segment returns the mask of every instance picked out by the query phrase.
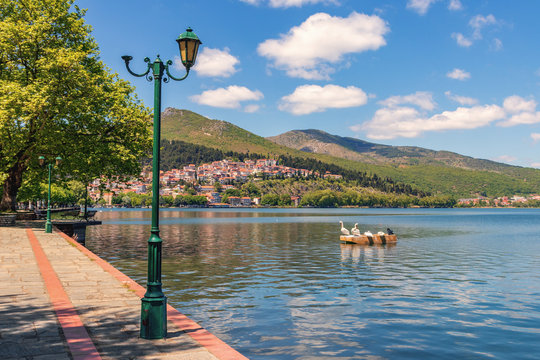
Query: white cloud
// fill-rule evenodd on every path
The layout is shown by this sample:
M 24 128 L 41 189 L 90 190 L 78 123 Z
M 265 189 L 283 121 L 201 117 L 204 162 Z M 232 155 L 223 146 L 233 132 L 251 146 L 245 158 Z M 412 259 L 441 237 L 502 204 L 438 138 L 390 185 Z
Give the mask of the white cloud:
M 256 104 L 251 104 L 246 106 L 245 105 L 244 112 L 249 113 L 253 113 L 257 112 L 260 108 L 260 105 Z
M 478 15 L 472 18 L 469 22 L 469 26 L 473 28 L 473 38 L 479 40 L 477 39 L 482 39 L 481 29 L 482 30 L 485 26 L 497 24 L 497 22 L 494 16 L 490 14 L 490 15 L 485 16 L 481 15 Z
M 536 168 L 540 168 L 540 162 L 534 162 L 536 163 L 531 163 L 531 165 L 529 166 Z
M 199 95 L 195 95 L 190 97 L 192 101 L 202 105 L 206 105 L 214 107 L 227 108 L 233 109 L 241 106 L 240 102 L 247 101 L 254 101 L 262 99 L 265 96 L 258 90 L 253 91 L 245 87 L 233 85 L 226 88 L 220 88 L 213 90 L 208 90 Z
M 540 112 L 536 111 L 537 102 L 532 98 L 528 100 L 516 95 L 514 95 L 506 98 L 503 103 L 503 108 L 510 117 L 504 121 L 496 124 L 503 127 L 508 127 L 518 125 L 540 123 Z
M 471 76 L 470 73 L 462 69 L 454 68 L 456 69 L 454 69 L 446 74 L 447 77 L 453 79 L 463 81 L 469 79 L 470 79 Z
M 478 101 L 472 98 L 455 95 L 448 91 L 444 94 L 449 98 L 463 105 L 467 105 L 470 107 L 459 107 L 455 110 L 429 115 L 428 112 L 434 109 L 436 104 L 432 101 L 433 107 L 429 106 L 430 102 L 418 102 L 422 97 L 417 95 L 422 93 L 426 100 L 431 100 L 431 94 L 420 92 L 405 96 L 394 96 L 378 103 L 384 107 L 376 111 L 372 119 L 362 124 L 354 125 L 349 128 L 357 132 L 364 131 L 367 137 L 373 139 L 392 139 L 398 137 L 416 137 L 425 132 L 434 131 L 461 130 L 474 129 L 494 124 L 498 126 L 506 127 L 519 125 L 540 123 L 540 111 L 536 111 L 537 102 L 533 98 L 526 99 L 516 95 L 505 98 L 502 106 L 496 105 L 476 105 Z M 531 137 L 535 142 L 540 140 L 540 133 L 532 133 Z M 403 104 L 409 104 L 418 105 L 418 109 Z
M 501 40 L 497 38 L 495 38 L 492 43 L 491 49 L 494 51 L 499 51 L 503 49 L 503 44 Z
M 328 65 L 342 61 L 344 55 L 378 49 L 386 44 L 384 36 L 389 30 L 386 22 L 376 15 L 371 16 L 354 12 L 346 18 L 342 18 L 324 13 L 318 13 L 311 16 L 299 26 L 294 27 L 286 34 L 281 35 L 280 39 L 269 39 L 259 44 L 257 51 L 260 55 L 269 58 L 275 67 L 286 71 L 289 76 L 307 79 L 328 79 L 334 68 Z
M 509 127 L 519 125 L 528 125 L 538 123 L 540 122 L 540 111 L 535 113 L 529 112 L 524 112 L 511 116 L 508 120 L 498 123 L 499 126 L 505 127 Z
M 203 51 L 198 55 L 196 64 L 193 69 L 197 72 L 198 75 L 216 77 L 229 77 L 237 71 L 235 67 L 240 61 L 234 56 L 230 54 L 228 48 L 222 49 L 224 50 L 208 48 L 203 48 Z M 180 62 L 179 58 L 176 63 Z
M 420 15 L 425 15 L 429 9 L 430 6 L 440 0 L 408 0 L 407 4 L 407 8 L 412 10 L 416 12 Z M 463 8 L 462 4 L 460 0 L 450 0 L 448 5 L 448 9 L 453 11 L 460 10 Z
M 509 155 L 502 155 L 492 159 L 495 161 L 507 163 L 511 163 L 517 160 L 517 158 L 513 156 Z
M 511 114 L 515 114 L 523 112 L 534 112 L 538 103 L 533 99 L 527 100 L 517 95 L 513 95 L 506 98 L 503 103 L 503 106 L 506 111 Z
M 450 91 L 446 91 L 445 94 L 448 98 L 460 104 L 461 105 L 465 105 L 470 106 L 478 104 L 478 100 L 470 97 L 461 96 L 454 94 L 453 95 Z
M 322 87 L 317 85 L 304 85 L 296 88 L 292 94 L 282 97 L 282 101 L 279 107 L 280 110 L 289 112 L 296 115 L 303 115 L 315 112 L 321 112 L 331 108 L 344 108 L 361 106 L 367 103 L 367 94 L 361 89 L 353 86 L 345 87 L 334 85 L 327 85 Z
M 408 95 L 404 96 L 393 96 L 379 102 L 382 105 L 386 107 L 395 107 L 399 105 L 406 104 L 411 104 L 416 105 L 425 110 L 433 110 L 437 104 L 433 100 L 432 93 L 428 92 L 422 92 L 420 91 L 413 94 Z
M 461 69 L 456 68 L 446 74 L 447 77 L 453 79 L 463 81 L 468 79 L 471 77 L 470 73 L 467 72 Z
M 504 118 L 505 114 L 502 108 L 497 105 L 483 105 L 485 106 L 464 107 L 460 107 L 453 111 L 445 111 L 440 114 L 436 114 L 427 120 L 425 129 L 433 131 L 464 129 L 473 129 L 487 125 L 494 121 Z
M 473 32 L 471 37 L 467 37 L 461 33 L 452 33 L 452 38 L 456 40 L 457 44 L 462 47 L 468 47 L 472 46 L 474 40 L 479 40 L 483 38 L 482 33 L 483 28 L 490 25 L 494 25 L 498 24 L 498 23 L 494 16 L 491 14 L 486 16 L 481 15 L 477 15 L 471 18 L 468 25 L 472 28 Z M 493 46 L 493 50 L 498 50 L 502 49 L 502 41 L 499 39 L 495 39 Z
M 300 7 L 307 4 L 316 4 L 320 3 L 327 4 L 339 4 L 338 0 L 267 0 L 269 1 L 261 0 L 240 0 L 243 2 L 253 5 L 259 5 L 263 3 L 268 2 L 269 6 L 276 8 Z
M 368 138 L 377 139 L 392 139 L 398 137 L 416 137 L 427 131 L 438 131 L 468 129 L 473 129 L 487 125 L 493 122 L 504 118 L 505 114 L 502 108 L 496 105 L 487 105 L 467 108 L 461 107 L 453 111 L 446 111 L 429 117 L 421 115 L 416 109 L 405 107 L 379 109 L 371 120 L 355 129 L 360 129 L 366 131 Z
M 385 108 L 377 110 L 373 118 L 367 123 L 349 127 L 354 131 L 366 131 L 369 138 L 378 140 L 385 139 L 391 139 L 399 136 L 411 138 L 419 136 L 422 133 L 421 122 L 425 121 L 420 115 L 419 111 L 413 108 L 407 107 L 399 107 L 395 108 Z
M 461 0 L 450 0 L 448 7 L 449 10 L 454 10 L 454 11 L 458 10 L 462 10 L 463 7 L 461 2 L 459 1 Z
M 427 12 L 430 6 L 438 0 L 408 0 L 407 4 L 407 8 L 411 9 L 416 12 L 420 15 L 425 15 Z
M 454 33 L 450 36 L 455 39 L 458 45 L 462 47 L 470 47 L 473 43 L 470 39 L 466 38 L 463 34 L 459 33 Z

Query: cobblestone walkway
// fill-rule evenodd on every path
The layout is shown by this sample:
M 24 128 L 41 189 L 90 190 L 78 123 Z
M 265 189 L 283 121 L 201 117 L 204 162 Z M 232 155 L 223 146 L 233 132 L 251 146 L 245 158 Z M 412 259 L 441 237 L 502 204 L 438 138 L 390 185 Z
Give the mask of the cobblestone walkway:
M 73 346 L 67 342 L 68 332 L 62 329 L 53 305 L 44 281 L 29 239 L 34 234 L 71 303 L 99 354 L 102 359 L 246 359 L 244 357 L 172 308 L 169 309 L 168 337 L 163 340 L 145 340 L 139 338 L 140 289 L 129 285 L 130 279 L 113 269 L 129 281 L 120 281 L 117 275 L 111 274 L 110 265 L 77 244 L 68 241 L 58 233 L 47 234 L 41 229 L 32 229 L 28 235 L 24 228 L 0 228 L 0 359 L 15 359 L 56 360 L 89 358 L 73 351 Z M 199 339 L 192 334 L 187 332 L 201 333 Z M 188 325 L 182 327 L 182 320 Z

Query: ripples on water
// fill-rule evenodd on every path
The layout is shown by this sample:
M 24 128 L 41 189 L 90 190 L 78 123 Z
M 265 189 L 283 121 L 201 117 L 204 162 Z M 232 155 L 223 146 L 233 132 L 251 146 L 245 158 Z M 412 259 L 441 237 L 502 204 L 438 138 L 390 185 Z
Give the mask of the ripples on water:
M 169 303 L 205 327 L 248 357 L 254 359 L 357 359 L 480 358 L 537 359 L 540 351 L 540 210 L 425 210 L 311 209 L 307 210 L 258 210 L 238 211 L 162 210 L 160 227 L 163 240 L 163 284 Z M 87 246 L 143 285 L 146 281 L 146 241 L 149 237 L 150 211 L 109 211 L 97 213 L 104 225 L 88 228 Z M 357 221 L 362 230 L 379 231 L 391 227 L 399 236 L 398 244 L 391 246 L 363 246 L 338 243 L 340 219 L 350 227 Z

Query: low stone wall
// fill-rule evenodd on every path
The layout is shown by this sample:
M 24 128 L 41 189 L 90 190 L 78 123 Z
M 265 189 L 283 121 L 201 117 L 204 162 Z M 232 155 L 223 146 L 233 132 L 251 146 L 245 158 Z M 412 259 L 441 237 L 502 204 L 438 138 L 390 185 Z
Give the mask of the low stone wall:
M 17 215 L 15 214 L 0 214 L 0 226 L 14 226 L 16 221 Z
M 25 212 L 18 211 L 16 215 L 17 216 L 17 220 L 34 220 L 36 219 L 36 215 L 34 212 L 30 211 L 23 211 Z
M 85 244 L 85 239 L 86 227 L 92 225 L 100 225 L 102 221 L 83 221 L 55 220 L 52 224 L 62 232 L 70 237 L 71 237 L 84 246 Z

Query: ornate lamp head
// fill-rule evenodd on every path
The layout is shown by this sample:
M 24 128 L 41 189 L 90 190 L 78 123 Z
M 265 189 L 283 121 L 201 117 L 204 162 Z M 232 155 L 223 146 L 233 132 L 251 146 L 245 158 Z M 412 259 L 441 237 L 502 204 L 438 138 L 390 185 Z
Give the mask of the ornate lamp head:
M 188 71 L 195 63 L 199 46 L 202 43 L 190 27 L 185 32 L 180 35 L 176 40 L 179 46 L 180 53 L 181 57 L 181 61 Z

